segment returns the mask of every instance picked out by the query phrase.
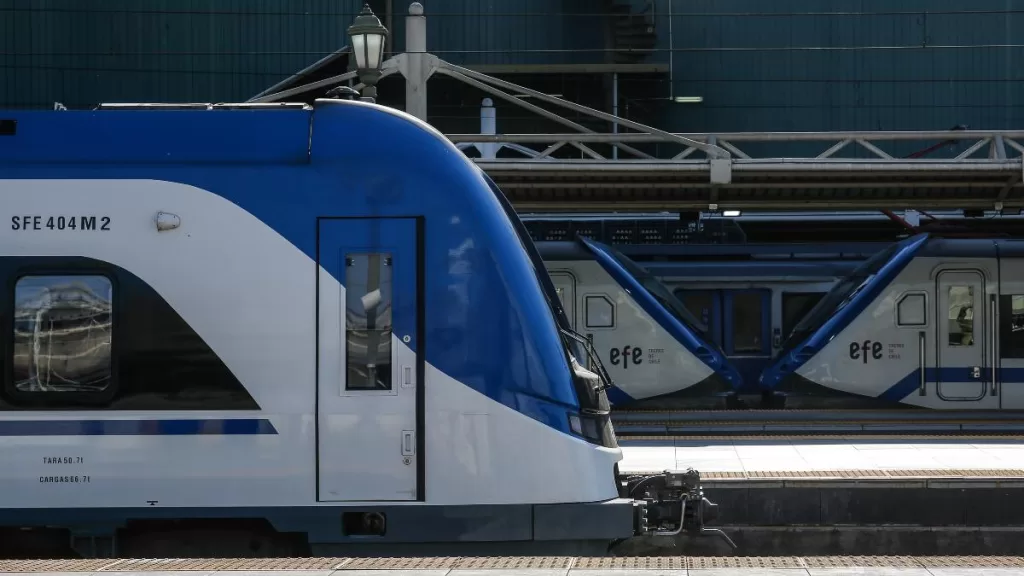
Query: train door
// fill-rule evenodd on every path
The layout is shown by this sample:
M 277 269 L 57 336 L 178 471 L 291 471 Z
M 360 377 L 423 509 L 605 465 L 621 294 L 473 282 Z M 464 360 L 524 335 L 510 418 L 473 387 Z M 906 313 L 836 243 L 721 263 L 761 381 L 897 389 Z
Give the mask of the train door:
M 321 219 L 319 223 L 318 258 L 318 391 L 317 397 L 318 499 L 322 501 L 407 501 L 419 498 L 418 472 L 422 467 L 422 443 L 417 424 L 422 421 L 422 394 L 418 394 L 418 384 L 424 370 L 418 354 L 422 313 L 417 220 L 390 218 Z
M 675 294 L 688 310 L 707 327 L 707 339 L 711 341 L 718 346 L 724 348 L 722 329 L 722 290 L 699 290 L 677 289 Z
M 575 279 L 571 273 L 563 271 L 549 272 L 549 276 L 561 301 L 567 317 L 571 326 L 575 329 L 576 325 L 575 305 L 576 303 L 576 284 Z
M 990 345 L 986 337 L 987 323 L 984 303 L 985 287 L 983 274 L 977 271 L 955 270 L 945 270 L 938 273 L 936 298 L 937 306 L 936 316 L 938 332 L 936 370 L 937 391 L 939 398 L 945 401 L 977 401 L 985 398 L 990 372 L 987 368 L 986 351 Z

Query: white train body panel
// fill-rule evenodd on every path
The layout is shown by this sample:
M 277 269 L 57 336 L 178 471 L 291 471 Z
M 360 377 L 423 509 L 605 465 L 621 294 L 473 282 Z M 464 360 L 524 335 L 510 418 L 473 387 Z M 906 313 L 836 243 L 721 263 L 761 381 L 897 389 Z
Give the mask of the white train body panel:
M 345 315 L 329 304 L 345 302 L 345 288 L 320 269 L 320 314 L 339 320 L 321 327 L 319 367 L 338 379 L 322 378 L 319 440 L 317 428 L 317 306 L 316 263 L 263 222 L 223 197 L 186 184 L 148 180 L 7 180 L 0 183 L 7 215 L 105 213 L 115 224 L 108 233 L 80 234 L 32 231 L 0 226 L 0 256 L 81 256 L 109 262 L 129 270 L 160 293 L 213 348 L 264 409 L 248 413 L 194 410 L 180 413 L 160 412 L 159 417 L 192 419 L 258 416 L 269 420 L 277 434 L 169 435 L 8 435 L 0 437 L 0 508 L 310 506 L 351 502 L 408 501 L 414 496 L 416 470 L 394 457 L 402 447 L 397 431 L 416 428 L 414 417 L 398 393 L 344 398 L 340 326 Z M 603 501 L 618 497 L 611 468 L 622 457 L 619 449 L 596 446 L 552 429 L 456 381 L 428 364 L 425 371 L 426 505 L 458 505 Z M 80 410 L 72 412 L 4 412 L 6 421 L 150 419 L 152 412 Z M 161 211 L 181 216 L 182 226 L 171 232 L 157 232 L 153 216 Z M 395 333 L 392 340 L 394 365 L 411 364 L 414 354 Z M 562 470 L 588 482 L 561 482 L 551 472 Z M 325 503 L 317 499 L 319 442 L 319 482 Z
M 856 290 L 844 306 L 822 311 L 831 318 L 790 350 L 765 374 L 771 388 L 788 372 L 798 377 L 787 381 L 792 385 L 807 385 L 889 402 L 935 409 L 1024 409 L 1024 340 L 1018 343 L 1019 325 L 1024 314 L 1024 258 L 1021 241 L 949 240 L 927 240 L 898 263 L 894 275 L 877 270 L 863 286 L 863 294 L 873 293 L 872 297 L 858 299 Z
M 560 289 L 567 314 L 579 332 L 592 336 L 593 342 L 616 386 L 633 399 L 638 400 L 678 392 L 705 380 L 714 374 L 714 370 L 691 353 L 636 302 L 634 298 L 621 286 L 595 261 L 558 261 L 545 263 L 556 287 Z

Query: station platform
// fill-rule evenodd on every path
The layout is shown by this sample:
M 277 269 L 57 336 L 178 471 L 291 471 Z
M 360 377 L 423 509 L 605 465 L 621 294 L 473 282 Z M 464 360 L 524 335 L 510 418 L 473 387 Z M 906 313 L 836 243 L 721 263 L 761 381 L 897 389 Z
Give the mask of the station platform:
M 387 574 L 400 574 L 404 576 L 782 576 L 996 576 L 1024 576 L 1024 557 L 885 557 L 816 556 L 810 557 L 670 557 L 512 557 L 356 558 L 238 559 L 161 559 L 0 561 L 0 574 L 46 574 L 50 576 L 81 576 L 85 574 L 159 574 L 171 576 L 285 576 L 383 576 Z
M 690 437 L 673 439 L 660 436 L 619 438 L 624 455 L 619 467 L 622 474 L 654 473 L 670 469 L 695 468 L 712 485 L 732 484 L 745 480 L 776 480 L 799 479 L 830 480 L 944 480 L 968 479 L 976 483 L 982 480 L 1001 481 L 1024 481 L 1024 436 L 1001 437 L 983 436 L 934 437 L 912 436 L 840 436 L 820 437 L 809 435 L 786 437 Z
M 719 517 L 708 526 L 723 529 L 746 555 L 809 554 L 1017 554 L 1024 531 L 1024 438 L 992 437 L 852 437 L 812 435 L 786 438 L 690 437 L 676 439 L 632 437 L 619 440 L 625 457 L 618 464 L 623 475 L 693 468 L 701 473 L 706 497 L 719 505 Z M 700 539 L 685 549 L 691 554 L 722 555 L 733 553 L 716 541 Z M 650 554 L 639 548 L 630 555 Z

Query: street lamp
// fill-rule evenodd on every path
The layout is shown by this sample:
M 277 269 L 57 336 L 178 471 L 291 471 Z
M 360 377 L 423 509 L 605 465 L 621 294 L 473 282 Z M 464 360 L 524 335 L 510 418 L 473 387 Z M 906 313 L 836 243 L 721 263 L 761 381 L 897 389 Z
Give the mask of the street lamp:
M 376 82 L 380 79 L 384 48 L 388 30 L 373 13 L 368 4 L 364 4 L 363 9 L 348 30 L 359 79 L 364 85 L 363 96 L 372 99 L 376 97 Z

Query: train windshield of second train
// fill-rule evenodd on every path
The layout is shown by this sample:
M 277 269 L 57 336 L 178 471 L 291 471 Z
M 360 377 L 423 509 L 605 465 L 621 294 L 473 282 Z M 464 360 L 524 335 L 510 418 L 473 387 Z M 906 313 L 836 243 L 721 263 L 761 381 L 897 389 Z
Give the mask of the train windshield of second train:
M 847 305 L 859 293 L 864 289 L 887 262 L 904 246 L 906 242 L 898 242 L 879 252 L 865 261 L 849 275 L 836 282 L 829 292 L 796 325 L 783 343 L 781 353 L 786 353 L 815 332 Z

